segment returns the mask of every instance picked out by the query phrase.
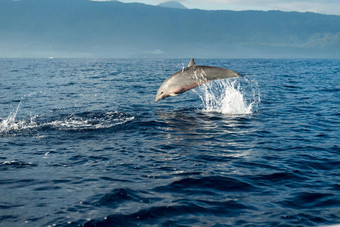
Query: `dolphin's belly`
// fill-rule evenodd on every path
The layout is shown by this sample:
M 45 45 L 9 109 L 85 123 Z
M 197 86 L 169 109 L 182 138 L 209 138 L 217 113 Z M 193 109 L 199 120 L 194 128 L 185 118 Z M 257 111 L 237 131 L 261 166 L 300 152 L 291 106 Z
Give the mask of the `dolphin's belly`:
M 171 88 L 171 92 L 175 94 L 180 94 L 192 89 L 196 87 L 206 83 L 209 82 L 202 72 L 201 70 L 196 70 L 194 73 L 193 71 L 179 72 L 173 79 L 173 83 L 171 84 L 175 85 Z
M 171 93 L 178 94 L 180 94 L 192 89 L 200 85 L 202 85 L 196 82 L 192 82 L 194 83 L 189 83 L 182 86 L 177 87 L 171 90 Z

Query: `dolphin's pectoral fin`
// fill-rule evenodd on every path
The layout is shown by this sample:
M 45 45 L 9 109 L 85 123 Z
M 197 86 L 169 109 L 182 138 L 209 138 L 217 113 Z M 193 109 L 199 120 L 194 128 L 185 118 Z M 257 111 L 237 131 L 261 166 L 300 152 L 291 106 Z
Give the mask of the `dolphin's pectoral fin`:
M 188 67 L 192 67 L 196 66 L 194 59 L 195 58 L 192 58 L 189 63 L 188 66 Z
M 179 94 L 173 93 L 168 94 L 171 96 L 177 96 Z

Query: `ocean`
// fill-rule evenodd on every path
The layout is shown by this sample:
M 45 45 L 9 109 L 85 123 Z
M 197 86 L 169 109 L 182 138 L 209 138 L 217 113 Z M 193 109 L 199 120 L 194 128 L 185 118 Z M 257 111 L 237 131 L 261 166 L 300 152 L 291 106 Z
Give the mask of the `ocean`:
M 340 223 L 340 59 L 196 59 L 197 64 L 228 68 L 241 73 L 242 77 L 211 82 L 180 95 L 154 103 L 157 89 L 166 78 L 188 64 L 189 59 L 0 59 L 0 226 L 325 226 Z

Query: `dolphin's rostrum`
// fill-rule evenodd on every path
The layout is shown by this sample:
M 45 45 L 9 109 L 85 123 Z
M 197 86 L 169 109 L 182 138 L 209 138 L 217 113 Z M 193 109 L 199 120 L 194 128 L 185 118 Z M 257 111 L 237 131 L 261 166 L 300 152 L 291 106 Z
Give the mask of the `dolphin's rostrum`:
M 165 80 L 159 88 L 156 95 L 155 102 L 156 102 L 170 96 L 175 96 L 182 93 L 201 85 L 216 79 L 222 79 L 241 76 L 240 74 L 231 70 L 224 68 L 215 67 L 207 66 L 202 66 L 196 65 L 194 59 L 191 59 L 187 67 L 182 70 L 175 73 Z

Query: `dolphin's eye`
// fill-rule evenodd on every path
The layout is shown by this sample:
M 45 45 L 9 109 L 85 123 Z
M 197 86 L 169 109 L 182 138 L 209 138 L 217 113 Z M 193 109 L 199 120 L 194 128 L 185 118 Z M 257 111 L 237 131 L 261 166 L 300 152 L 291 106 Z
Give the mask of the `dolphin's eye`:
M 162 90 L 161 94 L 165 93 L 163 92 Z

